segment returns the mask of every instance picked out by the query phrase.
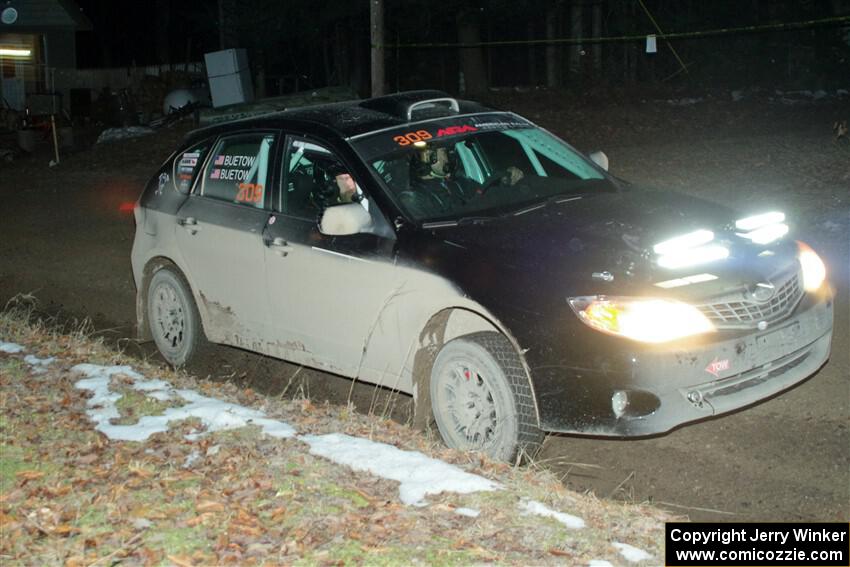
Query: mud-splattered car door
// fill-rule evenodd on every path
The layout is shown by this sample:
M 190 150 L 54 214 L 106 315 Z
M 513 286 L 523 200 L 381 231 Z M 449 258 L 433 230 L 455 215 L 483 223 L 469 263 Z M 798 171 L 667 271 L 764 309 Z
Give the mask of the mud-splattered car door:
M 223 137 L 217 142 L 208 159 L 194 194 L 189 197 L 177 214 L 176 241 L 189 270 L 201 311 L 205 315 L 205 330 L 208 339 L 258 351 L 268 330 L 262 232 L 269 217 L 270 193 L 267 189 L 271 178 L 276 136 L 273 132 L 253 133 Z
M 348 236 L 328 236 L 319 232 L 317 220 L 323 207 L 340 205 L 340 189 L 335 178 L 341 164 L 332 153 L 319 145 L 301 140 L 292 140 L 281 162 L 280 211 L 267 226 L 265 236 L 267 277 L 273 329 L 277 336 L 277 355 L 287 359 L 322 368 L 347 376 L 356 376 L 371 330 L 380 322 L 381 312 L 392 296 L 398 274 L 392 261 L 395 242 L 394 234 L 356 234 Z M 355 199 L 378 220 L 382 219 L 374 204 L 357 184 Z

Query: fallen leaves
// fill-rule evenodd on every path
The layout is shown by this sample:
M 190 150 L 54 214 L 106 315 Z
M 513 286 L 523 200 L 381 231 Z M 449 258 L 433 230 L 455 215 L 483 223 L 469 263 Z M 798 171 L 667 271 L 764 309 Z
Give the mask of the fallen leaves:
M 222 512 L 225 510 L 225 506 L 221 503 L 216 501 L 212 501 L 206 500 L 207 501 L 202 501 L 196 504 L 195 508 L 199 514 L 215 512 Z
M 37 480 L 43 478 L 46 474 L 44 472 L 35 470 L 23 470 L 25 471 L 20 471 L 15 474 L 15 477 L 24 484 L 25 483 L 33 480 Z
M 399 504 L 397 483 L 349 470 L 312 455 L 302 442 L 265 438 L 256 427 L 215 433 L 190 440 L 184 435 L 198 431 L 199 422 L 186 421 L 141 443 L 112 442 L 96 431 L 85 413 L 87 398 L 74 388 L 74 380 L 59 352 L 60 358 L 46 374 L 9 381 L 0 373 L 0 392 L 10 408 L 1 432 L 14 431 L 15 469 L 0 495 L 0 556 L 21 564 L 64 564 L 70 567 L 123 563 L 138 565 L 289 564 L 408 563 L 412 562 L 465 563 L 504 561 L 516 563 L 558 563 L 564 560 L 558 549 L 539 546 L 541 541 L 552 541 L 549 532 L 523 541 L 526 529 L 503 504 L 464 501 L 456 495 L 443 495 L 422 509 Z M 399 424 L 301 400 L 275 406 L 271 412 L 295 423 L 299 431 L 355 431 L 398 447 L 428 450 L 434 444 Z M 225 384 L 180 384 L 228 401 L 270 403 L 257 394 Z M 493 476 L 517 475 L 513 469 L 439 448 L 447 459 Z M 473 522 L 454 513 L 456 508 L 471 505 L 483 513 Z M 73 362 L 85 362 L 87 350 L 68 341 L 66 350 L 81 353 Z M 127 388 L 127 377 L 118 376 L 113 381 Z M 140 418 L 144 413 L 133 405 L 132 414 Z M 541 487 L 539 479 L 528 477 L 529 482 Z

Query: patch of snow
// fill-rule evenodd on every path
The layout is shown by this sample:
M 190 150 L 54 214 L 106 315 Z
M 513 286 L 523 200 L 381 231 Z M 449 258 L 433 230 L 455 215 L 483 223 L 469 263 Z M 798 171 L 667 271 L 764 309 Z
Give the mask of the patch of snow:
M 47 373 L 47 366 L 55 360 L 55 357 L 39 358 L 32 355 L 26 355 L 24 359 L 31 367 L 30 372 L 35 375 Z
M 156 390 L 147 392 L 147 396 L 156 400 L 161 401 L 168 401 L 173 400 L 173 396 L 167 391 L 161 390 Z
M 36 357 L 32 355 L 25 355 L 24 361 L 32 366 L 46 366 L 52 363 L 55 359 L 55 357 L 41 358 Z
M 183 468 L 191 468 L 194 464 L 196 462 L 200 459 L 201 455 L 197 450 L 193 450 L 186 458 L 183 464 Z
M 15 343 L 7 342 L 0 342 L 0 351 L 9 354 L 14 354 L 22 352 L 25 348 L 20 345 Z
M 611 563 L 606 560 L 591 560 L 588 565 L 588 567 L 614 567 Z
M 114 366 L 110 367 L 88 364 L 73 366 L 72 371 L 77 371 L 90 376 L 74 384 L 79 389 L 87 389 L 94 393 L 88 404 L 87 414 L 97 424 L 96 428 L 111 439 L 131 441 L 144 441 L 155 433 L 168 431 L 170 421 L 179 421 L 193 417 L 200 418 L 208 432 L 243 427 L 251 424 L 260 426 L 265 434 L 278 438 L 287 438 L 295 435 L 295 430 L 288 424 L 267 418 L 263 412 L 203 396 L 191 390 L 170 390 L 171 386 L 166 382 L 155 380 L 147 380 L 128 366 Z M 160 398 L 164 394 L 181 398 L 189 403 L 179 407 L 169 408 L 160 416 L 144 416 L 134 425 L 113 425 L 108 422 L 120 415 L 114 404 L 122 397 L 109 389 L 110 378 L 116 374 L 123 374 L 133 379 L 133 388 L 141 391 L 162 392 L 155 395 Z M 199 437 L 201 433 L 186 436 L 191 439 Z
M 160 380 L 146 380 L 142 381 L 137 381 L 133 384 L 132 388 L 138 391 L 147 392 L 159 390 L 166 390 L 171 389 L 171 385 L 168 382 Z
M 652 556 L 646 552 L 640 549 L 625 543 L 613 542 L 612 545 L 618 549 L 620 553 L 627 561 L 634 562 L 638 562 L 652 558 Z
M 253 425 L 260 426 L 265 434 L 277 438 L 290 438 L 295 436 L 296 430 L 288 424 L 268 417 L 261 411 L 203 396 L 194 390 L 174 389 L 167 381 L 149 380 L 128 366 L 103 366 L 91 364 L 78 364 L 71 370 L 88 376 L 76 382 L 75 388 L 91 391 L 93 395 L 87 402 L 87 414 L 96 425 L 96 429 L 111 439 L 127 441 L 145 441 L 154 433 L 167 431 L 170 423 L 191 418 L 200 418 L 205 428 L 202 432 L 187 434 L 186 438 L 192 440 L 211 432 Z M 444 492 L 467 493 L 500 489 L 501 485 L 483 477 L 465 472 L 457 467 L 414 451 L 404 451 L 390 445 L 340 434 L 302 436 L 298 438 L 310 446 L 311 453 L 348 466 L 355 470 L 367 471 L 377 476 L 400 482 L 399 492 L 402 502 L 411 505 L 425 505 L 425 496 Z M 187 402 L 183 406 L 167 408 L 162 415 L 141 417 L 136 424 L 128 425 L 112 425 L 110 421 L 121 416 L 115 405 L 122 395 L 110 389 L 110 381 L 115 374 L 125 376 L 131 380 L 131 387 L 159 400 L 181 400 Z M 201 455 L 193 452 L 187 458 L 184 466 L 190 467 Z M 218 453 L 218 445 L 207 449 L 207 456 Z
M 459 515 L 473 518 L 477 518 L 480 514 L 480 510 L 462 507 L 454 509 L 454 513 Z
M 120 128 L 109 128 L 102 131 L 97 140 L 96 143 L 102 143 L 139 137 L 152 134 L 156 131 L 151 128 L 138 126 L 130 126 L 132 127 Z
M 580 529 L 585 527 L 585 523 L 581 518 L 565 513 L 555 511 L 540 502 L 531 500 L 522 501 L 519 505 L 525 514 L 531 514 L 553 518 L 562 523 L 569 528 L 574 529 Z
M 496 490 L 502 488 L 497 483 L 477 475 L 468 473 L 455 466 L 439 460 L 431 458 L 419 452 L 402 450 L 387 444 L 337 433 L 324 435 L 306 435 L 298 438 L 309 445 L 311 453 L 337 463 L 346 465 L 357 471 L 367 471 L 377 476 L 400 482 L 399 492 L 402 502 L 409 505 L 425 506 L 425 496 L 444 492 L 467 493 Z
M 145 518 L 135 518 L 131 520 L 131 522 L 136 530 L 143 530 L 151 527 L 154 525 L 153 522 Z

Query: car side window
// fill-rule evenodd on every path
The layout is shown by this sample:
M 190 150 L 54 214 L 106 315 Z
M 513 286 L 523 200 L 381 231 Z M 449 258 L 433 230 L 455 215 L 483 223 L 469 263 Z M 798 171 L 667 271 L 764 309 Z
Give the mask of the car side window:
M 276 137 L 272 134 L 246 134 L 222 138 L 216 145 L 205 168 L 202 182 L 201 193 L 204 197 L 262 209 L 267 205 L 267 182 L 269 178 L 269 164 L 272 157 L 272 148 Z
M 206 140 L 188 148 L 183 152 L 176 156 L 174 160 L 172 177 L 175 190 L 182 194 L 188 194 L 205 158 L 210 146 L 210 141 Z
M 363 192 L 341 160 L 329 150 L 315 143 L 296 139 L 291 142 L 282 161 L 282 181 L 280 210 L 286 214 L 315 220 L 325 208 L 347 203 L 358 202 L 368 210 L 368 203 Z

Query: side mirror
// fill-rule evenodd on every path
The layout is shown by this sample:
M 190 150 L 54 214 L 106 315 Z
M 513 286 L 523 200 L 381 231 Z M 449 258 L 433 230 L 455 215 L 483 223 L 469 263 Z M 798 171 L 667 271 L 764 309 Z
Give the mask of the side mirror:
M 609 167 L 609 161 L 607 156 L 604 152 L 600 151 L 595 151 L 589 155 L 589 158 L 600 167 L 606 171 L 608 171 Z
M 357 203 L 346 204 L 329 207 L 323 213 L 319 225 L 321 233 L 332 236 L 342 236 L 370 232 L 372 228 L 372 220 L 370 215 L 361 204 Z

